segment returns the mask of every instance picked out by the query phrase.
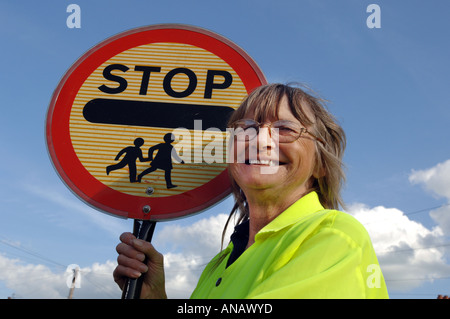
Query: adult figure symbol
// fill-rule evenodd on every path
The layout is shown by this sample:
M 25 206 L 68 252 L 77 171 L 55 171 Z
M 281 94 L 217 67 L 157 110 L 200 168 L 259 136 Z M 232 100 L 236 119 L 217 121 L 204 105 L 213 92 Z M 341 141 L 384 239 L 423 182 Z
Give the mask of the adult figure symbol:
M 165 178 L 167 190 L 178 186 L 171 183 L 171 171 L 173 168 L 172 161 L 172 157 L 182 164 L 184 164 L 184 162 L 178 155 L 175 149 L 171 143 L 175 140 L 175 136 L 171 133 L 167 133 L 164 137 L 164 142 L 151 147 L 148 152 L 148 159 L 146 160 L 152 161 L 149 168 L 145 170 L 140 174 L 138 176 L 137 180 L 141 183 L 142 177 L 158 169 L 161 169 L 165 171 Z M 153 154 L 156 149 L 157 153 L 153 160 Z

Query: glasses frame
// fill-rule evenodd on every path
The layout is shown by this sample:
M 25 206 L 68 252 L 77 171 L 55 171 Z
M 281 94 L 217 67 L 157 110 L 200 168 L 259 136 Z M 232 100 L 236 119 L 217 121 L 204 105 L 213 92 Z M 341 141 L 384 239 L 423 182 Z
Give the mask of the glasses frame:
M 256 135 L 248 139 L 248 141 L 252 140 L 259 134 L 259 130 L 263 127 L 267 127 L 271 129 L 270 131 L 271 137 L 275 129 L 274 124 L 281 122 L 290 123 L 294 126 L 301 128 L 298 133 L 298 136 L 291 141 L 282 141 L 281 142 L 279 138 L 279 143 L 291 143 L 301 138 L 303 133 L 307 133 L 324 146 L 325 146 L 325 141 L 309 131 L 306 128 L 302 127 L 297 123 L 287 120 L 278 120 L 274 122 L 270 122 L 260 123 L 252 119 L 243 119 L 235 121 L 231 125 L 234 131 L 238 128 L 242 128 L 245 131 L 242 126 L 238 126 L 238 124 L 249 124 L 244 126 L 254 127 L 256 130 Z M 281 134 L 277 133 L 278 137 Z

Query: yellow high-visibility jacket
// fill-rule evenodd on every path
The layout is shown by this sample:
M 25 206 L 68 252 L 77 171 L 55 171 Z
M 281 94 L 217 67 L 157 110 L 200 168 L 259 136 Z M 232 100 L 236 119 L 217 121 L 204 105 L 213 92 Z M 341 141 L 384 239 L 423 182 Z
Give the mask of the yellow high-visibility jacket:
M 387 288 L 369 236 L 364 227 L 351 215 L 335 210 L 324 209 L 319 200 L 317 193 L 311 192 L 300 199 L 257 233 L 254 244 L 247 249 L 229 265 L 227 264 L 234 247 L 233 241 L 206 266 L 192 295 L 193 299 L 214 298 L 218 299 L 253 298 L 388 298 Z

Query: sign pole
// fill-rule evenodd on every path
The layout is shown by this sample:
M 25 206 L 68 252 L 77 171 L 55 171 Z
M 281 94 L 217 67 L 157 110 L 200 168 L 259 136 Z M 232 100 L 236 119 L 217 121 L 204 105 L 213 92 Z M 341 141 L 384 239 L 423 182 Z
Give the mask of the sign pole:
M 156 224 L 156 221 L 143 220 L 139 220 L 135 219 L 134 222 L 133 233 L 136 238 L 150 242 L 152 238 Z M 132 278 L 128 279 L 124 287 L 122 295 L 122 299 L 139 299 L 140 297 L 143 280 L 143 276 L 136 279 Z M 144 263 L 147 263 L 147 258 L 145 258 Z

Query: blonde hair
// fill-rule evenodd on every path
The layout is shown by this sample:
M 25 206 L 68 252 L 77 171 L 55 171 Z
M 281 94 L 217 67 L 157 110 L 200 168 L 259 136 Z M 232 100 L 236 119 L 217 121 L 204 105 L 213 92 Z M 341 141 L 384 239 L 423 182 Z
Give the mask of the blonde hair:
M 315 135 L 326 143 L 316 143 L 316 167 L 320 167 L 321 177 L 314 179 L 312 190 L 317 191 L 321 204 L 328 209 L 337 209 L 345 206 L 340 193 L 345 180 L 345 176 L 342 159 L 346 144 L 345 133 L 334 117 L 326 108 L 324 100 L 300 88 L 299 85 L 269 84 L 257 88 L 244 99 L 240 106 L 232 115 L 229 121 L 229 125 L 238 120 L 243 118 L 252 110 L 255 120 L 262 123 L 272 118 L 277 118 L 281 100 L 286 96 L 292 114 Z M 245 195 L 230 174 L 232 189 L 235 200 L 235 204 L 226 223 L 222 236 L 222 244 L 227 227 L 233 215 L 239 211 L 237 224 L 249 218 L 249 212 Z M 314 117 L 311 119 L 311 112 Z

